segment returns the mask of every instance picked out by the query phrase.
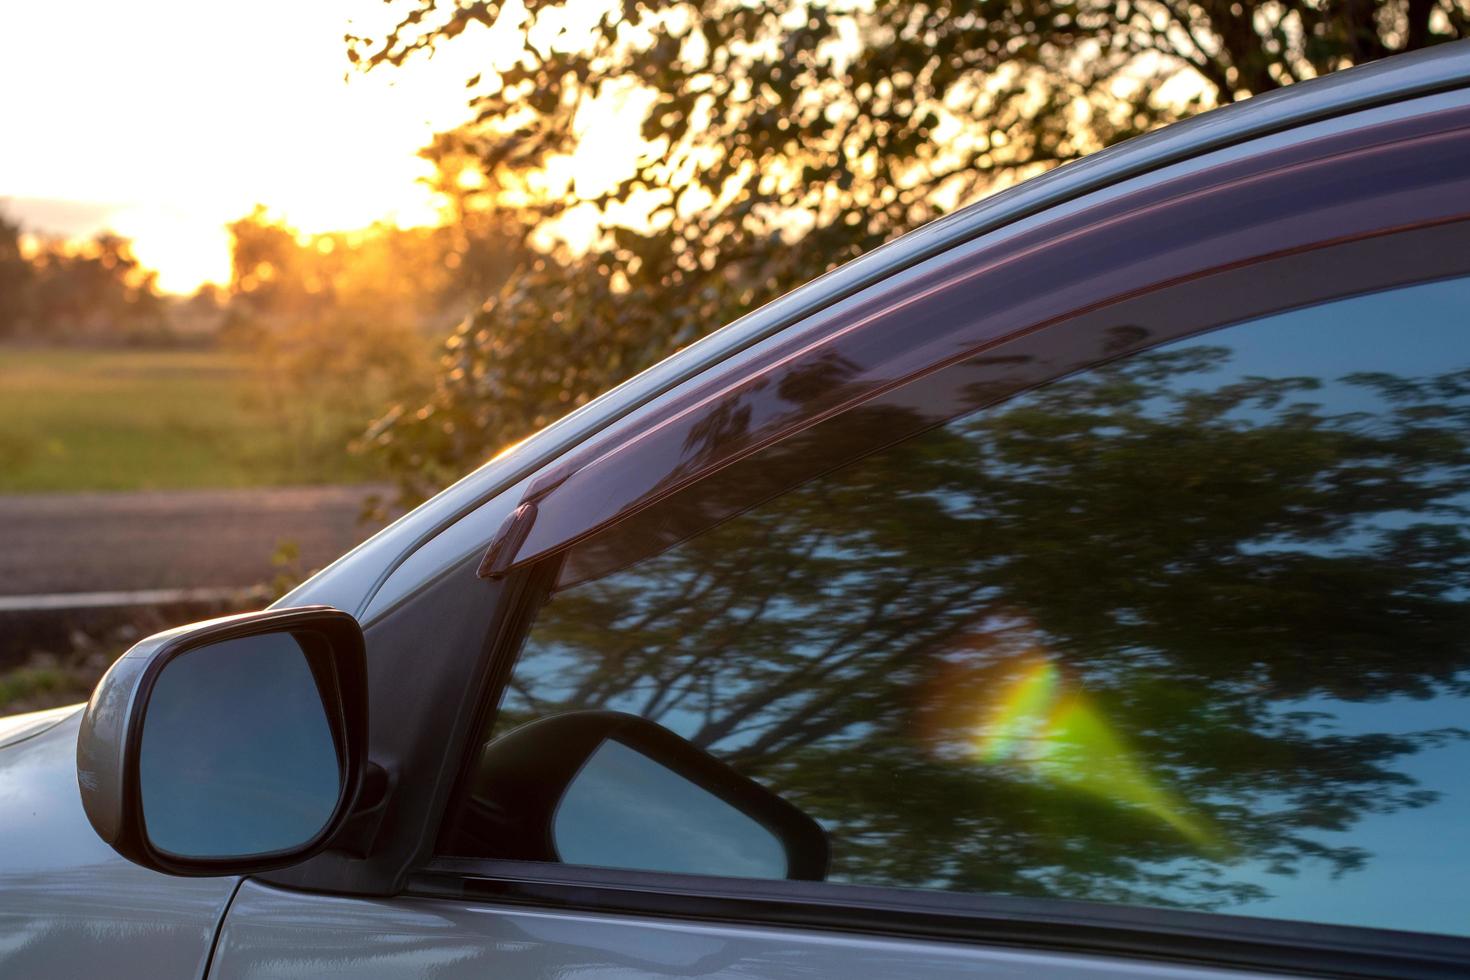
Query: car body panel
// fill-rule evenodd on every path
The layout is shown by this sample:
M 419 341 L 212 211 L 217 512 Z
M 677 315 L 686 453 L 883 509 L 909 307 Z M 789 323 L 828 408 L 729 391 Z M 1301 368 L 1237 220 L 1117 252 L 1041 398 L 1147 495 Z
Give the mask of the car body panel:
M 56 708 L 8 716 L 0 719 L 0 749 L 18 743 L 24 740 L 33 737 L 62 722 L 71 714 L 81 710 L 82 705 L 69 705 Z
M 248 882 L 241 888 L 222 933 L 211 980 L 399 980 L 422 977 L 451 980 L 505 976 L 525 980 L 624 980 L 665 977 L 695 980 L 790 980 L 839 977 L 845 980 L 946 980 L 1045 976 L 1054 980 L 1108 980 L 1125 977 L 1152 980 L 1204 980 L 1264 976 L 1202 967 L 948 943 L 573 912 L 549 912 L 526 908 L 430 899 L 361 900 L 295 892 Z
M 0 750 L 0 976 L 41 980 L 106 976 L 111 980 L 150 980 L 204 977 L 217 926 L 237 886 L 238 878 L 176 878 L 148 871 L 122 858 L 96 835 L 83 812 L 75 771 L 76 745 L 80 714 L 75 706 L 51 712 L 55 719 L 49 728 Z

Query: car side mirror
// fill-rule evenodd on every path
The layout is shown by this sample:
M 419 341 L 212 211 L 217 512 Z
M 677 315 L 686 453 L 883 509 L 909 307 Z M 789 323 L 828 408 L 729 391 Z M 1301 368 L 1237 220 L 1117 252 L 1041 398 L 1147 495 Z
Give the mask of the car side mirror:
M 549 717 L 517 728 L 485 746 L 472 777 L 473 789 L 457 831 L 473 853 L 493 854 L 498 857 L 618 868 L 721 876 L 822 880 L 828 865 L 828 837 L 822 827 L 795 806 L 666 729 L 646 719 L 613 711 L 580 711 Z
M 326 848 L 349 814 L 364 778 L 367 729 L 366 672 L 362 632 L 352 615 L 319 605 L 251 613 L 181 627 L 143 639 L 113 664 L 94 690 L 81 722 L 77 751 L 77 773 L 84 809 L 95 831 L 120 854 L 145 867 L 175 875 L 246 874 L 296 863 Z

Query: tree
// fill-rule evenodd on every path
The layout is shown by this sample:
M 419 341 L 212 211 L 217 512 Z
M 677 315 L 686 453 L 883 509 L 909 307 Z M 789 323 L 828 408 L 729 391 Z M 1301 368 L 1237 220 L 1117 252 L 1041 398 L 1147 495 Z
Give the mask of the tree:
M 483 181 L 538 229 L 580 206 L 604 214 L 604 230 L 585 255 L 563 248 L 530 255 L 480 313 L 463 323 L 445 357 L 439 390 L 423 411 L 395 413 L 375 435 L 416 496 L 699 336 L 811 278 L 991 189 L 1194 112 L 1348 66 L 1470 34 L 1470 4 L 1463 0 L 1229 2 L 1225 0 L 996 0 L 861 4 L 832 0 L 771 4 L 746 0 L 631 0 L 602 7 L 532 0 L 524 8 L 494 0 L 415 0 L 380 39 L 348 35 L 348 57 L 367 69 L 398 65 L 436 47 L 523 16 L 524 47 L 512 66 L 472 80 L 474 121 L 435 144 L 479 165 Z M 639 123 L 650 151 L 611 191 L 586 194 L 544 177 L 584 145 L 587 112 L 619 112 Z
M 0 335 L 28 334 L 52 340 L 79 338 L 129 342 L 156 339 L 169 333 L 166 312 L 156 284 L 156 273 L 143 267 L 132 251 L 132 241 L 107 231 L 81 241 L 42 237 L 30 249 L 21 248 L 20 226 L 0 218 Z
M 228 345 L 246 353 L 253 377 L 248 400 L 273 420 L 302 475 L 320 474 L 322 460 L 344 455 L 365 424 L 386 402 L 418 397 L 429 387 L 433 335 L 446 316 L 442 296 L 449 271 L 445 266 L 444 229 L 406 229 L 380 224 L 356 231 L 304 234 L 259 208 L 232 223 L 232 272 L 221 335 Z
M 356 445 L 366 423 L 388 403 L 421 400 L 432 387 L 434 345 L 442 340 L 446 324 L 479 304 L 468 298 L 496 285 L 514 251 L 499 216 L 473 216 L 445 227 L 400 228 L 383 222 L 352 231 L 303 233 L 259 206 L 232 223 L 232 275 L 224 308 L 223 337 L 228 344 L 248 352 L 253 373 L 252 400 L 276 420 L 303 474 L 318 474 L 320 461 Z M 356 457 L 368 472 L 381 473 L 377 458 Z
M 34 272 L 22 249 L 22 228 L 0 213 L 0 338 L 12 336 L 21 331 L 29 317 L 29 308 Z

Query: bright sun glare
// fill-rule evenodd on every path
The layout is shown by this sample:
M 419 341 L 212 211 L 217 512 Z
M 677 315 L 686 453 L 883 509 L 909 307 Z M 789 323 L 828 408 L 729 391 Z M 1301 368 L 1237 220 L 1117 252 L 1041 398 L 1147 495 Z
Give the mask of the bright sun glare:
M 6 5 L 0 13 L 6 55 L 0 59 L 0 91 L 29 94 L 0 102 L 0 119 L 8 144 L 0 159 L 0 206 L 32 231 L 81 236 L 108 228 L 133 238 L 141 262 L 159 270 L 162 289 L 188 293 L 204 282 L 227 283 L 230 272 L 227 222 L 247 214 L 258 203 L 305 232 L 358 228 L 380 220 L 407 226 L 437 221 L 437 201 L 420 181 L 432 168 L 416 154 L 436 132 L 458 125 L 467 116 L 465 82 L 519 43 L 519 35 L 467 37 L 401 69 L 348 77 L 343 36 L 351 26 L 368 33 L 394 12 L 361 0 L 263 0 L 247 5 L 197 0 L 159 0 L 146 6 L 86 0 L 63 8 L 45 4 Z M 637 148 L 625 138 L 618 149 L 628 162 Z M 599 166 L 609 167 L 605 143 Z

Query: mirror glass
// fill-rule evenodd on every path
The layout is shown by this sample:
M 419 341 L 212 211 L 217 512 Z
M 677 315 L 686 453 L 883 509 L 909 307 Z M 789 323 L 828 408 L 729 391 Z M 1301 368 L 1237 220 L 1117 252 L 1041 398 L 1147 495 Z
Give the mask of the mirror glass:
M 741 877 L 784 878 L 788 864 L 782 843 L 772 831 L 727 802 L 670 769 L 611 738 L 600 745 L 571 782 L 558 805 L 553 824 L 553 837 L 560 859 L 568 863 L 644 870 Z
M 328 822 L 339 800 L 342 778 L 335 743 L 316 682 L 300 644 L 291 633 L 273 633 L 218 642 L 187 651 L 164 665 L 146 706 L 139 759 L 139 778 L 146 832 L 153 847 L 178 857 L 223 858 L 283 851 L 309 843 Z

